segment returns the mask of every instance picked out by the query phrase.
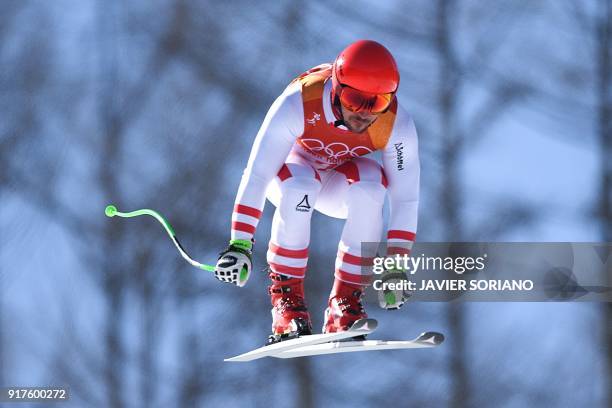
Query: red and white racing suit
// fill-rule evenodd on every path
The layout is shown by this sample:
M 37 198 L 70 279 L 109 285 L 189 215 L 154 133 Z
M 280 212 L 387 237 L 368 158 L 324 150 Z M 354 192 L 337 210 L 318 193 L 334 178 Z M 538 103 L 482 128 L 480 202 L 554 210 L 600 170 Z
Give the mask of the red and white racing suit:
M 389 194 L 390 210 L 387 240 L 408 252 L 416 234 L 419 193 L 419 166 L 417 133 L 412 119 L 395 99 L 388 111 L 380 115 L 367 131 L 357 134 L 342 126 L 334 127 L 335 117 L 332 110 L 330 97 L 331 85 L 329 65 L 323 64 L 295 79 L 272 104 L 257 135 L 236 197 L 232 220 L 231 239 L 252 239 L 267 198 L 276 206 L 267 256 L 268 263 L 274 272 L 293 277 L 304 278 L 307 264 L 312 210 L 316 210 L 329 216 L 346 220 L 339 244 L 335 268 L 336 279 L 355 284 L 367 284 L 370 277 L 361 266 L 371 262 L 371 258 L 361 253 L 361 242 L 380 242 L 384 217 L 382 213 L 385 195 Z M 363 156 L 376 150 L 382 150 L 382 168 L 376 161 Z

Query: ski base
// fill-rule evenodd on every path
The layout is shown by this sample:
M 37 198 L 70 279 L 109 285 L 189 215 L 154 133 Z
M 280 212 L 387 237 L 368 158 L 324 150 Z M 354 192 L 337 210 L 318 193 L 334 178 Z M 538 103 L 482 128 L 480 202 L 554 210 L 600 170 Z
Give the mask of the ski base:
M 291 358 L 351 352 L 387 350 L 409 349 L 422 348 L 430 348 L 438 346 L 444 341 L 444 337 L 441 333 L 433 332 L 427 332 L 422 334 L 413 340 L 407 341 L 363 340 L 365 341 L 339 341 L 298 347 L 287 350 L 271 355 L 271 357 L 280 358 Z
M 354 323 L 350 329 L 342 332 L 307 335 L 261 347 L 240 355 L 223 360 L 229 362 L 246 362 L 265 357 L 270 357 L 283 352 L 296 348 L 300 348 L 317 344 L 321 344 L 370 334 L 377 328 L 377 322 L 375 319 L 360 319 Z

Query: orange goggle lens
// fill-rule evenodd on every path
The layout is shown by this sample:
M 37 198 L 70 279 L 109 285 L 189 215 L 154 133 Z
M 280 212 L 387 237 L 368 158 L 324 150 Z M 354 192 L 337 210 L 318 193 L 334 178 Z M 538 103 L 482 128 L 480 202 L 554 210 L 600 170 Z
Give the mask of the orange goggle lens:
M 373 113 L 379 113 L 385 111 L 389 106 L 393 97 L 393 93 L 379 94 L 366 93 L 344 85 L 341 88 L 339 97 L 342 105 L 349 110 L 354 112 L 363 111 L 367 111 Z

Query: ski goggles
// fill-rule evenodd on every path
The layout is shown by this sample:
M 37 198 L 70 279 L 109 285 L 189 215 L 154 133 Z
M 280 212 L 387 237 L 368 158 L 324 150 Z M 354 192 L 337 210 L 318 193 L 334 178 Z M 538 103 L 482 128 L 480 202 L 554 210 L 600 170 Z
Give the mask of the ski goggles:
M 393 98 L 394 93 L 376 94 L 363 92 L 345 85 L 340 84 L 340 90 L 339 95 L 340 103 L 347 109 L 353 112 L 367 111 L 373 113 L 382 113 L 388 108 Z

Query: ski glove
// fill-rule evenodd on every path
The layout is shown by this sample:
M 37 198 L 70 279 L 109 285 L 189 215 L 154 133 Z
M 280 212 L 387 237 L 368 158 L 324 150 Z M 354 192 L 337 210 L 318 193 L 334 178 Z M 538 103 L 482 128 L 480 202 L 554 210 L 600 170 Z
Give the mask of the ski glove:
M 220 253 L 214 273 L 216 278 L 222 282 L 231 283 L 240 287 L 244 287 L 250 275 L 252 264 L 251 258 L 252 254 L 252 242 L 245 240 L 231 240 L 227 249 Z
M 380 276 L 381 284 L 397 283 L 400 289 L 391 290 L 387 288 L 387 285 L 383 286 L 384 290 L 382 289 L 378 290 L 378 298 L 380 307 L 389 310 L 395 310 L 400 308 L 407 301 L 411 294 L 407 291 L 401 288 L 402 282 L 407 280 L 407 276 L 406 273 L 400 270 L 385 270 Z

